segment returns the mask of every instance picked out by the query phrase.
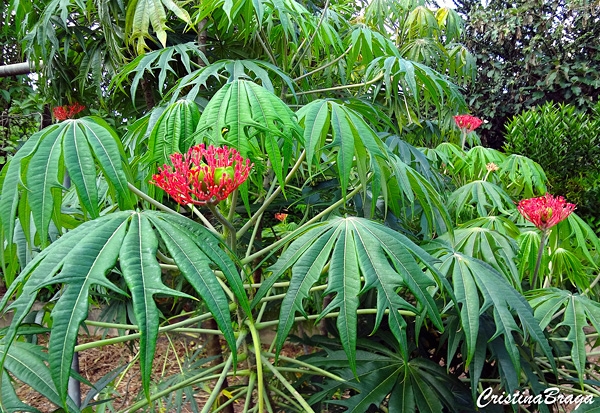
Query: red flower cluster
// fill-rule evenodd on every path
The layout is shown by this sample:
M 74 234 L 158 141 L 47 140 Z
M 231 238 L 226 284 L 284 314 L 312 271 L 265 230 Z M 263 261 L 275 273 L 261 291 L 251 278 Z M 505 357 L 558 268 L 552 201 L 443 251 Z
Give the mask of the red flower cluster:
M 462 130 L 466 130 L 467 132 L 471 132 L 478 128 L 483 122 L 482 120 L 476 117 L 469 115 L 458 115 L 454 117 L 456 125 Z
M 545 231 L 555 225 L 567 218 L 577 206 L 571 203 L 566 203 L 564 198 L 560 196 L 555 197 L 550 194 L 546 194 L 545 196 L 521 200 L 518 205 L 518 210 L 524 217 L 535 225 L 540 230 Z
M 77 114 L 85 109 L 86 107 L 77 102 L 71 105 L 66 105 L 54 108 L 53 110 L 54 116 L 57 120 L 62 121 L 73 118 Z
M 158 174 L 153 175 L 151 183 L 161 188 L 182 205 L 193 204 L 198 205 L 215 204 L 225 199 L 247 179 L 252 166 L 250 160 L 242 158 L 238 151 L 231 148 L 200 145 L 192 146 L 185 156 L 177 152 L 170 156 L 173 165 L 164 165 L 158 168 Z

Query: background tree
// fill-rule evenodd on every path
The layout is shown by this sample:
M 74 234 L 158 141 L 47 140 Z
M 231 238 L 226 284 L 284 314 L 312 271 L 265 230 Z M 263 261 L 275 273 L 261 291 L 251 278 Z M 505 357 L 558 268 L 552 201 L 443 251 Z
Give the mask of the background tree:
M 579 111 L 590 112 L 597 100 L 600 90 L 600 5 L 596 2 L 584 0 L 569 1 L 563 0 L 519 0 L 515 1 L 495 0 L 485 1 L 455 0 L 457 11 L 466 17 L 465 44 L 477 59 L 477 81 L 466 88 L 467 101 L 476 114 L 488 122 L 483 128 L 481 134 L 491 146 L 501 146 L 505 125 L 509 119 L 524 110 L 549 101 L 573 104 Z

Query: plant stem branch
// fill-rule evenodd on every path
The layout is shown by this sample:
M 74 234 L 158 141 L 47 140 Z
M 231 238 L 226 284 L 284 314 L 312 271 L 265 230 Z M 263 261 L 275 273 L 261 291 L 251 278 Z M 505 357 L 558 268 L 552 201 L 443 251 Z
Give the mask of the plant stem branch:
M 305 410 L 303 411 L 310 413 L 315 413 L 314 411 L 306 401 L 281 373 L 262 355 L 260 357 L 263 363 L 279 380 L 294 397 L 300 404 Z
M 531 286 L 533 288 L 535 288 L 537 281 L 539 271 L 547 238 L 548 234 L 547 230 L 543 230 L 541 236 L 539 249 L 533 276 Z
M 217 382 L 213 388 L 217 391 L 213 391 L 201 412 L 202 413 L 208 413 L 210 410 L 219 394 L 218 389 L 221 389 L 222 385 L 226 378 L 233 361 L 233 354 L 230 354 L 224 366 L 221 374 Z M 245 339 L 245 332 L 242 332 L 236 342 L 236 349 L 238 349 Z
M 351 198 L 359 192 L 362 188 L 362 184 L 359 184 L 354 190 L 347 194 L 345 198 L 340 199 L 294 231 L 290 233 L 283 238 L 257 252 L 242 259 L 240 263 L 245 264 L 252 262 L 256 258 L 262 256 L 270 251 L 278 248 L 288 242 L 299 234 L 305 231 L 307 226 L 318 221 L 325 216 L 345 203 L 347 199 Z
M 382 79 L 385 74 L 381 73 L 379 75 L 372 79 L 366 82 L 356 84 L 344 85 L 336 86 L 328 88 L 311 90 L 305 91 L 296 92 L 296 96 L 303 95 L 317 93 L 348 89 L 351 88 L 362 87 L 370 85 Z M 288 97 L 293 97 L 292 93 L 285 96 Z
M 304 79 L 302 78 L 308 77 L 335 64 L 348 54 L 352 48 L 352 46 L 349 46 L 343 53 L 335 59 L 331 61 L 326 64 L 315 69 L 298 77 L 293 79 L 293 81 L 297 83 L 298 81 Z
M 229 247 L 234 252 L 236 248 L 236 233 L 235 229 L 231 223 L 226 217 L 222 215 L 217 206 L 209 203 L 207 205 L 213 214 L 219 221 L 224 226 L 227 238 L 227 242 Z
M 276 198 L 282 190 L 281 185 L 274 190 L 274 191 L 263 203 L 263 205 L 258 209 L 244 226 L 237 232 L 236 237 L 239 238 L 248 231 L 251 226 L 255 224 L 258 219 Z M 298 159 L 286 177 L 284 182 L 288 183 L 292 178 L 301 165 L 304 160 L 306 155 L 306 151 L 304 149 L 298 158 Z

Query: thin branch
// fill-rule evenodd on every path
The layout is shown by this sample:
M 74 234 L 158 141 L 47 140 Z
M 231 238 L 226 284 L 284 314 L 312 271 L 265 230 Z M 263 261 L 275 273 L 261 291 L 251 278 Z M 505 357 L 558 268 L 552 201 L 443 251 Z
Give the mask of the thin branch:
M 353 88 L 362 87 L 370 85 L 382 79 L 384 75 L 383 72 L 377 76 L 373 79 L 366 82 L 356 84 L 344 85 L 337 86 L 328 88 L 311 90 L 307 91 L 296 92 L 296 96 L 317 93 Z M 291 97 L 295 95 L 289 94 L 285 97 Z
M 300 80 L 304 78 L 312 75 L 333 65 L 343 58 L 349 53 L 352 48 L 351 44 L 346 51 L 335 59 L 331 61 L 326 64 L 315 69 L 298 77 L 293 79 L 293 81 L 297 83 Z

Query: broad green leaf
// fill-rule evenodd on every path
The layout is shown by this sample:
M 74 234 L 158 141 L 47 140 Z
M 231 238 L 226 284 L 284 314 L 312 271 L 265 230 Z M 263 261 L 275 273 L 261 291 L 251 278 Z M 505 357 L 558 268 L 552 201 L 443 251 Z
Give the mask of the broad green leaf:
M 388 323 L 400 345 L 400 352 L 407 353 L 406 322 L 398 310 L 404 310 L 421 313 L 398 294 L 398 289 L 405 288 L 414 296 L 418 306 L 423 308 L 428 317 L 437 328 L 443 329 L 439 312 L 428 290 L 432 286 L 442 287 L 441 277 L 433 265 L 433 258 L 404 236 L 370 220 L 359 218 L 335 218 L 325 223 L 315 226 L 291 244 L 288 249 L 270 269 L 274 274 L 268 279 L 271 286 L 287 269 L 292 269 L 292 278 L 280 312 L 277 345 L 279 351 L 293 323 L 296 310 L 304 314 L 302 302 L 308 295 L 309 290 L 320 278 L 325 264 L 329 264 L 327 293 L 334 295 L 332 302 L 320 315 L 322 317 L 339 307 L 338 324 L 342 329 L 344 351 L 351 362 L 355 360 L 356 339 L 350 332 L 357 329 L 357 319 L 354 311 L 358 306 L 360 295 L 374 288 L 377 294 L 377 313 L 374 325 L 375 332 L 388 309 Z M 422 271 L 421 265 L 425 265 L 436 276 L 430 277 Z M 257 295 L 264 295 L 264 290 Z
M 131 208 L 133 205 L 127 183 L 128 181 L 127 177 L 129 173 L 127 161 L 119 138 L 112 128 L 102 119 L 98 117 L 91 116 L 83 118 L 77 120 L 83 130 L 100 168 L 103 172 L 109 183 L 115 189 L 120 208 L 123 209 Z
M 397 192 L 401 191 L 403 197 L 396 201 L 401 203 L 405 210 L 403 213 L 407 215 L 406 219 L 410 220 L 415 218 L 419 218 L 419 210 L 424 219 L 419 219 L 421 234 L 430 237 L 435 233 L 442 234 L 452 230 L 453 226 L 448 210 L 440 194 L 429 181 L 418 172 L 403 161 L 396 154 L 389 154 L 392 166 L 390 179 L 394 179 L 394 183 L 398 190 L 394 191 L 395 187 L 388 183 L 389 187 L 388 192 Z M 414 200 L 418 201 L 419 209 L 416 209 L 417 204 Z
M 99 215 L 99 206 L 98 189 L 96 183 L 96 168 L 89 145 L 85 136 L 85 131 L 80 129 L 77 124 L 65 131 L 64 144 L 64 160 L 69 176 L 77 191 L 80 200 L 85 210 L 88 211 L 92 218 L 97 218 Z
M 141 332 L 140 345 L 140 367 L 143 387 L 147 398 L 150 398 L 150 382 L 154 357 L 159 324 L 159 311 L 152 297 L 156 294 L 164 294 L 174 296 L 189 297 L 188 295 L 169 288 L 162 283 L 161 276 L 161 269 L 156 259 L 156 254 L 158 246 L 158 240 L 147 218 L 141 214 L 135 214 L 132 218 L 130 227 L 120 245 L 120 259 L 123 276 L 131 293 L 134 314 Z M 180 264 L 185 268 L 188 263 L 184 262 Z
M 197 139 L 204 140 L 216 145 L 227 145 L 236 149 L 245 157 L 253 159 L 264 159 L 269 152 L 276 155 L 275 146 L 279 148 L 292 145 L 301 140 L 301 129 L 296 122 L 294 113 L 277 97 L 266 89 L 251 82 L 242 80 L 237 80 L 223 86 L 213 97 L 202 114 L 197 129 Z M 281 151 L 282 159 L 271 159 L 271 164 L 280 185 L 284 185 L 284 166 L 289 165 L 292 153 L 288 151 Z
M 386 149 L 381 140 L 365 120 L 362 115 L 344 103 L 333 100 L 316 100 L 301 108 L 298 112 L 299 123 L 304 127 L 304 140 L 307 153 L 307 161 L 309 166 L 316 165 L 319 171 L 324 159 L 335 159 L 343 197 L 350 186 L 351 172 L 355 167 L 359 179 L 366 192 L 368 185 L 367 171 L 371 170 L 378 180 L 382 180 L 382 170 L 386 160 Z M 373 198 L 377 198 L 381 189 L 373 183 L 369 188 L 373 193 Z
M 467 256 L 479 259 L 489 264 L 501 274 L 518 290 L 520 290 L 521 279 L 519 275 L 519 271 L 515 263 L 517 259 L 517 245 L 514 239 L 493 230 L 481 227 L 472 227 L 455 229 L 453 241 L 446 233 L 438 238 L 447 242 L 452 245 L 455 250 L 461 252 Z
M 4 365 L 5 369 L 13 375 L 19 380 L 37 391 L 53 403 L 58 406 L 64 405 L 63 401 L 55 387 L 49 370 L 45 363 L 45 353 L 42 352 L 42 348 L 25 342 L 17 342 L 8 348 Z M 6 408 L 10 412 L 23 410 L 11 410 L 6 403 L 12 400 L 4 398 L 4 392 L 14 392 L 11 384 L 6 378 L 7 374 L 3 370 L 2 375 L 2 407 Z M 70 411 L 75 412 L 79 410 L 71 398 L 66 400 L 66 404 Z M 0 343 L 0 353 L 6 352 L 6 346 Z M 38 411 L 34 409 L 28 408 L 23 411 Z
M 527 297 L 535 312 L 535 316 L 543 329 L 549 326 L 554 330 L 563 327 L 568 328 L 568 333 L 565 338 L 571 345 L 571 359 L 577 371 L 580 384 L 582 385 L 585 377 L 585 366 L 588 361 L 586 349 L 587 338 L 584 328 L 591 324 L 598 331 L 600 327 L 600 304 L 583 295 L 572 293 L 568 291 L 554 288 L 531 291 Z M 550 325 L 555 318 L 563 321 Z M 562 319 L 557 317 L 562 313 Z
M 439 412 L 445 408 L 455 412 L 470 408 L 468 391 L 461 383 L 432 361 L 421 358 L 417 358 L 406 362 L 397 352 L 387 348 L 371 348 L 365 344 L 365 349 L 357 350 L 357 374 L 355 375 L 349 367 L 345 352 L 327 350 L 327 356 L 313 355 L 304 359 L 312 364 L 327 369 L 341 369 L 341 376 L 347 379 L 346 383 L 336 385 L 343 390 L 347 385 L 359 393 L 346 398 L 328 401 L 330 403 L 346 407 L 348 412 L 358 413 L 368 411 L 372 405 L 378 406 L 387 399 L 389 411 L 400 412 L 408 411 Z
M 208 257 L 190 237 L 185 229 L 179 228 L 164 219 L 156 219 L 153 215 L 148 216 L 159 232 L 169 252 L 181 270 L 186 279 L 202 298 L 210 311 L 214 316 L 216 321 L 232 351 L 235 364 L 236 354 L 235 338 L 232 327 L 228 300 L 213 271 L 210 267 L 210 261 Z
M 62 150 L 62 141 L 64 136 L 71 125 L 66 126 L 55 130 L 55 133 L 46 135 L 31 158 L 26 173 L 26 187 L 29 192 L 28 198 L 33 214 L 33 219 L 39 235 L 42 246 L 48 245 L 48 229 L 53 212 L 55 207 L 53 189 L 58 189 L 62 188 L 62 182 L 57 181 L 63 177 L 59 175 L 59 162 Z
M 143 156 L 144 163 L 151 164 L 157 163 L 161 165 L 169 162 L 170 155 L 177 152 L 185 154 L 191 145 L 191 138 L 198 124 L 200 116 L 200 112 L 198 106 L 195 102 L 187 100 L 179 100 L 166 108 L 154 125 L 150 133 L 148 141 L 148 152 Z
M 164 48 L 167 44 L 167 31 L 169 28 L 166 24 L 168 20 L 165 8 L 171 11 L 180 19 L 192 26 L 190 17 L 187 11 L 182 8 L 182 4 L 176 0 L 133 0 L 127 4 L 126 15 L 126 25 L 125 30 L 127 34 L 127 39 L 129 44 L 135 45 L 138 54 L 140 55 L 144 53 L 148 47 L 145 40 L 150 37 L 149 26 L 151 25 L 157 36 L 159 41 Z
M 68 120 L 45 129 L 31 138 L 17 153 L 8 167 L 2 186 L 2 194 L 0 198 L 0 214 L 4 237 L 11 248 L 14 234 L 14 223 L 18 212 L 22 225 L 29 225 L 28 212 L 32 213 L 40 244 L 44 246 L 48 244 L 48 232 L 51 220 L 59 228 L 63 228 L 61 209 L 61 204 L 64 197 L 62 182 L 66 171 L 72 174 L 72 182 L 77 192 L 81 206 L 93 217 L 99 214 L 100 202 L 104 202 L 99 196 L 98 192 L 96 166 L 99 166 L 108 182 L 116 192 L 116 197 L 122 209 L 130 208 L 132 204 L 127 183 L 128 167 L 122 147 L 117 135 L 102 119 L 93 117 L 87 117 L 75 120 Z
M 524 156 L 513 154 L 510 155 L 500 164 L 498 173 L 501 178 L 504 187 L 509 194 L 516 198 L 530 198 L 543 195 L 547 192 L 546 184 L 548 180 L 544 171 L 539 164 Z
M 483 217 L 491 215 L 504 214 L 509 215 L 516 210 L 515 204 L 506 192 L 498 186 L 490 182 L 480 180 L 476 180 L 466 184 L 455 190 L 448 198 L 448 208 L 453 216 L 456 223 L 478 217 Z
M 538 344 L 543 354 L 548 358 L 554 368 L 554 360 L 546 338 L 539 324 L 533 316 L 533 311 L 523 296 L 510 285 L 507 279 L 486 263 L 478 259 L 464 255 L 454 250 L 449 244 L 445 244 L 441 241 L 435 241 L 426 245 L 425 249 L 434 256 L 442 260 L 439 271 L 451 278 L 455 295 L 460 306 L 461 324 L 464 331 L 467 348 L 466 360 L 468 365 L 474 356 L 479 329 L 480 316 L 490 309 L 496 326 L 496 330 L 490 340 L 503 335 L 505 348 L 516 371 L 520 371 L 520 359 L 518 347 L 514 334 L 521 334 L 526 340 L 528 336 Z M 515 312 L 522 326 L 517 325 L 513 312 Z
M 94 284 L 103 286 L 117 292 L 124 293 L 108 280 L 105 275 L 116 263 L 126 231 L 129 214 L 112 214 L 111 219 L 105 221 L 77 244 L 65 258 L 59 274 L 47 280 L 46 284 L 66 283 L 66 287 L 51 313 L 53 321 L 49 344 L 49 362 L 53 380 L 63 399 L 65 401 L 74 350 L 80 325 L 87 318 L 89 303 L 89 290 Z

